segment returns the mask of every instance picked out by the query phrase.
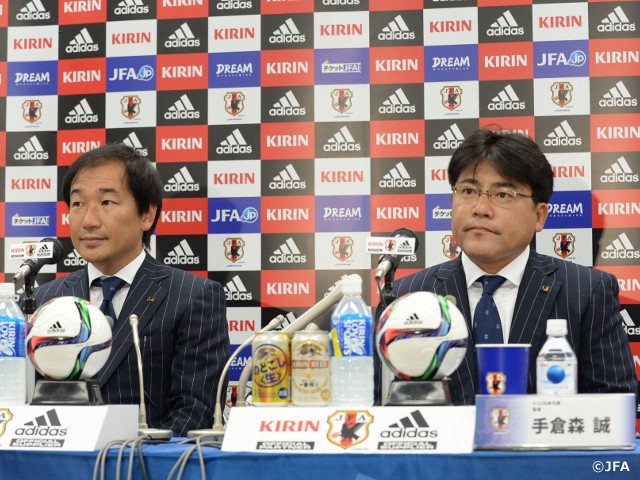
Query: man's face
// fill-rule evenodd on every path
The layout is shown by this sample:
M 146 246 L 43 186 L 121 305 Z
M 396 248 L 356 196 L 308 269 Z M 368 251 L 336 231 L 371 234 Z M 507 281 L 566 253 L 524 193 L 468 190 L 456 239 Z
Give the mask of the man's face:
M 466 255 L 487 273 L 494 274 L 518 256 L 529 244 L 535 232 L 539 232 L 543 229 L 548 213 L 548 207 L 546 203 L 537 204 L 530 198 L 516 197 L 512 203 L 506 206 L 498 206 L 485 194 L 481 194 L 479 198 L 469 201 L 464 201 L 454 194 L 452 201 L 452 234 Z M 498 174 L 488 162 L 482 162 L 474 173 L 472 166 L 462 172 L 456 184 L 476 187 L 483 191 L 496 187 L 505 187 L 527 195 L 532 195 L 530 188 L 507 179 Z
M 71 185 L 70 194 L 70 210 L 69 217 L 71 238 L 74 246 L 85 260 L 91 263 L 103 273 L 111 276 L 132 261 L 142 251 L 142 233 L 151 228 L 155 214 L 156 208 L 152 207 L 149 212 L 139 216 L 134 198 L 125 182 L 123 165 L 116 162 L 109 162 L 97 166 L 88 168 L 77 174 Z

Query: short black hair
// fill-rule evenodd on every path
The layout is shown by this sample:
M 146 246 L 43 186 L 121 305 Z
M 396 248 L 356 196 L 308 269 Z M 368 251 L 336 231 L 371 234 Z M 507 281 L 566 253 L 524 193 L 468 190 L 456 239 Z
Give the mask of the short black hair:
M 133 148 L 121 143 L 104 145 L 84 153 L 74 161 L 63 177 L 61 189 L 64 201 L 70 206 L 71 185 L 78 174 L 86 169 L 112 162 L 121 163 L 125 169 L 124 180 L 135 200 L 139 215 L 141 215 L 148 211 L 151 206 L 155 205 L 157 209 L 153 224 L 148 231 L 143 232 L 143 244 L 148 250 L 150 246 L 150 239 L 157 224 L 162 208 L 162 195 L 163 187 L 160 175 L 152 162 Z
M 456 184 L 461 173 L 470 166 L 475 170 L 482 162 L 487 161 L 499 174 L 505 178 L 530 187 L 536 202 L 548 203 L 553 192 L 553 170 L 545 155 L 531 138 L 521 133 L 503 132 L 499 130 L 480 129 L 468 136 L 452 155 L 448 168 L 448 176 L 451 187 Z

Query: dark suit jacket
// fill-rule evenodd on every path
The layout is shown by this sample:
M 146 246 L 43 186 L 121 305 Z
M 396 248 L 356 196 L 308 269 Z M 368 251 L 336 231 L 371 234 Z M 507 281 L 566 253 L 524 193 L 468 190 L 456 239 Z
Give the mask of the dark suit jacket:
M 225 296 L 222 286 L 218 283 L 163 264 L 147 254 L 131 286 L 121 312 L 113 328 L 112 351 L 106 364 L 96 375 L 106 404 L 138 404 L 140 387 L 132 331 L 128 318 L 134 312 L 139 318 L 139 332 L 142 356 L 147 422 L 150 427 L 171 429 L 176 436 L 184 436 L 192 429 L 211 428 L 217 387 L 225 363 L 230 355 Z M 36 288 L 33 293 L 38 307 L 51 298 L 63 296 L 73 296 L 89 299 L 88 273 L 86 267 Z
M 615 277 L 604 272 L 548 256 L 539 254 L 532 250 L 519 288 L 509 336 L 509 343 L 531 343 L 529 363 L 528 393 L 536 393 L 536 358 L 546 339 L 546 321 L 553 318 L 566 319 L 568 324 L 568 339 L 578 358 L 578 391 L 586 393 L 615 392 L 636 393 L 638 385 L 632 356 L 626 334 L 623 328 L 618 297 L 619 287 Z M 417 291 L 429 291 L 444 295 L 451 295 L 456 298 L 458 307 L 465 317 L 469 331 L 471 332 L 471 314 L 464 270 L 460 258 L 426 269 L 395 281 L 394 291 L 398 298 L 407 293 Z M 478 376 L 473 338 L 470 334 L 467 353 L 459 368 L 451 375 L 450 390 L 455 404 L 474 404 L 474 395 L 479 392 Z

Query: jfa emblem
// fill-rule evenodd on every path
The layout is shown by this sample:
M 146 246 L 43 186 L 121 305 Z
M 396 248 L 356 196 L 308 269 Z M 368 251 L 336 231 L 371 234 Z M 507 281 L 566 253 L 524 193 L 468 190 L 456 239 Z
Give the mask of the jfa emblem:
M 510 422 L 510 410 L 503 408 L 493 408 L 489 413 L 491 421 L 493 427 L 500 431 L 508 427 Z
M 42 103 L 38 100 L 28 100 L 22 103 L 23 114 L 23 118 L 27 121 L 32 124 L 38 121 L 41 117 Z
M 226 112 L 233 116 L 237 116 L 239 114 L 243 111 L 244 107 L 245 95 L 241 92 L 227 92 L 224 97 L 225 103 L 225 108 Z
M 570 83 L 566 82 L 554 82 L 551 87 L 552 95 L 552 101 L 559 106 L 563 107 L 570 103 L 572 99 L 572 93 L 573 87 Z
M 352 105 L 352 98 L 353 94 L 351 90 L 347 89 L 335 89 L 331 92 L 332 106 L 333 108 L 340 113 L 343 113 L 350 109 Z
M 121 99 L 121 113 L 130 120 L 137 116 L 140 112 L 140 108 L 141 100 L 139 96 L 133 95 L 135 96 L 126 96 Z
M 224 242 L 225 253 L 225 257 L 229 260 L 234 263 L 238 261 L 244 256 L 244 252 L 245 242 L 242 238 L 227 238 Z
M 455 239 L 452 235 L 445 235 L 442 240 L 443 247 L 443 251 L 444 255 L 451 259 L 456 259 L 460 255 L 461 251 L 460 247 Z
M 384 247 L 387 252 L 392 252 L 395 250 L 397 242 L 393 239 L 386 239 L 384 243 Z
M 486 387 L 489 394 L 494 395 L 501 395 L 505 390 L 507 377 L 501 372 L 490 372 L 485 376 L 486 383 Z
M 330 426 L 327 436 L 329 441 L 344 449 L 350 448 L 364 441 L 368 438 L 369 430 L 369 426 L 373 421 L 373 416 L 366 411 L 337 411 L 327 419 Z
M 463 92 L 460 86 L 445 86 L 440 91 L 442 99 L 442 105 L 451 111 L 452 111 L 460 106 L 462 102 L 461 96 Z
M 332 238 L 332 252 L 334 256 L 340 261 L 344 261 L 351 257 L 353 253 L 353 244 L 354 242 L 352 238 L 348 236 L 340 236 Z
M 574 252 L 575 248 L 575 236 L 570 233 L 558 233 L 553 236 L 554 248 L 554 252 L 559 256 L 564 259 L 571 256 Z
M 9 409 L 5 408 L 0 408 L 0 437 L 1 437 L 5 434 L 7 424 L 12 420 L 13 416 Z

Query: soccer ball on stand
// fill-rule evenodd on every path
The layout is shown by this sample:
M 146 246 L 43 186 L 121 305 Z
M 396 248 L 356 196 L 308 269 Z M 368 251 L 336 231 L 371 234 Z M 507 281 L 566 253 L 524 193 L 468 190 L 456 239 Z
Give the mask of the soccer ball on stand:
M 409 293 L 393 301 L 382 313 L 377 324 L 375 342 L 378 353 L 382 361 L 399 380 L 437 380 L 445 378 L 456 370 L 464 358 L 468 343 L 468 330 L 463 315 L 451 300 L 434 293 L 421 291 Z
M 86 300 L 76 297 L 66 296 L 53 299 L 40 306 L 33 314 L 27 325 L 26 350 L 37 371 L 46 378 L 52 380 L 67 380 L 88 379 L 94 376 L 106 362 L 111 351 L 112 337 L 111 327 L 107 319 L 100 309 Z

